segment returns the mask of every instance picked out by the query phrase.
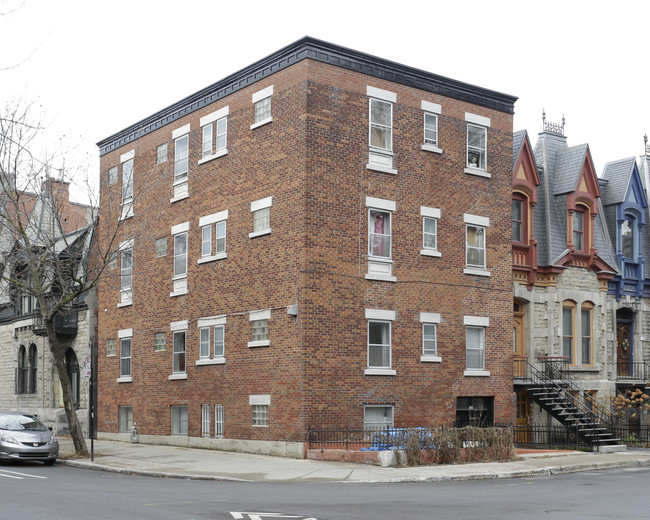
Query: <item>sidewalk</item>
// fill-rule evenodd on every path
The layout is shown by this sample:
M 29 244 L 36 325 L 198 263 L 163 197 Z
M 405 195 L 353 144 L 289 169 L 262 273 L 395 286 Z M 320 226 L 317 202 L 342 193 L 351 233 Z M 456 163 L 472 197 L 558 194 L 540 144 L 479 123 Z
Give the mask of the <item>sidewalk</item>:
M 396 468 L 347 463 L 317 461 L 167 446 L 129 443 L 101 440 L 94 443 L 94 462 L 89 459 L 65 459 L 60 461 L 70 466 L 147 476 L 231 481 L 320 482 L 427 482 L 503 478 L 536 477 L 562 473 L 626 467 L 650 466 L 650 450 L 632 450 L 614 453 L 590 453 L 573 451 L 521 453 L 515 461 Z M 59 439 L 62 459 L 75 452 L 70 439 Z

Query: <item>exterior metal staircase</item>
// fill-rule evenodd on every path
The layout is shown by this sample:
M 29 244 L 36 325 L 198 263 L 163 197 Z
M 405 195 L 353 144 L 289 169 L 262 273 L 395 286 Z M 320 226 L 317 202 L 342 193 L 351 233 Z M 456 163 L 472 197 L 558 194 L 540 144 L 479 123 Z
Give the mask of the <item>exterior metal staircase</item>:
M 593 447 L 618 445 L 619 441 L 607 426 L 613 424 L 612 414 L 566 376 L 563 367 L 564 363 L 550 360 L 544 360 L 543 370 L 539 370 L 526 361 L 527 367 L 527 378 L 532 384 L 526 388 L 531 399 L 567 428 L 572 430 L 584 441 Z

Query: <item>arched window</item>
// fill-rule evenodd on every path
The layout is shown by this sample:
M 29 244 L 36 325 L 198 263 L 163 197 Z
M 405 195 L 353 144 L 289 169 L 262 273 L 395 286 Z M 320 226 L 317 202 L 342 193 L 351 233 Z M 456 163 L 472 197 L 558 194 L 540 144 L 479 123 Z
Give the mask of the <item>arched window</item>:
M 573 244 L 576 251 L 585 251 L 586 219 L 586 215 L 584 209 L 581 207 L 577 207 L 573 214 Z
M 30 394 L 35 394 L 37 391 L 37 348 L 35 344 L 31 344 L 29 348 L 28 361 L 28 385 L 27 392 Z
M 16 394 L 23 394 L 27 393 L 28 365 L 26 351 L 25 347 L 21 345 L 18 352 L 18 363 L 16 377 Z
M 562 355 L 567 358 L 569 364 L 573 365 L 574 359 L 573 353 L 574 351 L 574 332 L 575 312 L 576 304 L 572 301 L 568 300 L 563 303 L 562 314 Z
M 590 302 L 583 302 L 581 305 L 581 314 L 580 319 L 581 323 L 580 327 L 581 337 L 581 365 L 591 365 L 593 356 L 593 313 L 594 305 Z
M 72 348 L 68 348 L 65 354 L 65 361 L 68 377 L 69 377 L 72 391 L 72 399 L 76 409 L 80 404 L 80 371 L 77 356 Z

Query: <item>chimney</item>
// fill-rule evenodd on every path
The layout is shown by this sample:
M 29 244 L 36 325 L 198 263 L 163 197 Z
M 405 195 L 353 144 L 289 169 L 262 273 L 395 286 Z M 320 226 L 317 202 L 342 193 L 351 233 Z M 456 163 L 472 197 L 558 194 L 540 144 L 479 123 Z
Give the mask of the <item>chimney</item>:
M 70 183 L 52 178 L 45 178 L 44 189 L 52 202 L 54 210 L 58 217 L 65 234 L 68 228 L 69 212 L 69 187 Z

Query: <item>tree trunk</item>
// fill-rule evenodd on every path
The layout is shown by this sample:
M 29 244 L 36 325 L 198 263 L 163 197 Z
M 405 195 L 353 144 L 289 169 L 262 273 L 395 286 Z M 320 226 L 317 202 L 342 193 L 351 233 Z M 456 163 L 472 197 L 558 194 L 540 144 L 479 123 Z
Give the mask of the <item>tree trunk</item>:
M 80 456 L 88 457 L 89 455 L 81 426 L 78 420 L 74 405 L 70 380 L 68 376 L 67 368 L 65 364 L 65 346 L 61 344 L 55 330 L 54 322 L 53 318 L 44 318 L 44 322 L 47 332 L 49 347 L 58 373 L 62 391 L 64 406 L 72 440 L 75 448 L 75 453 Z

